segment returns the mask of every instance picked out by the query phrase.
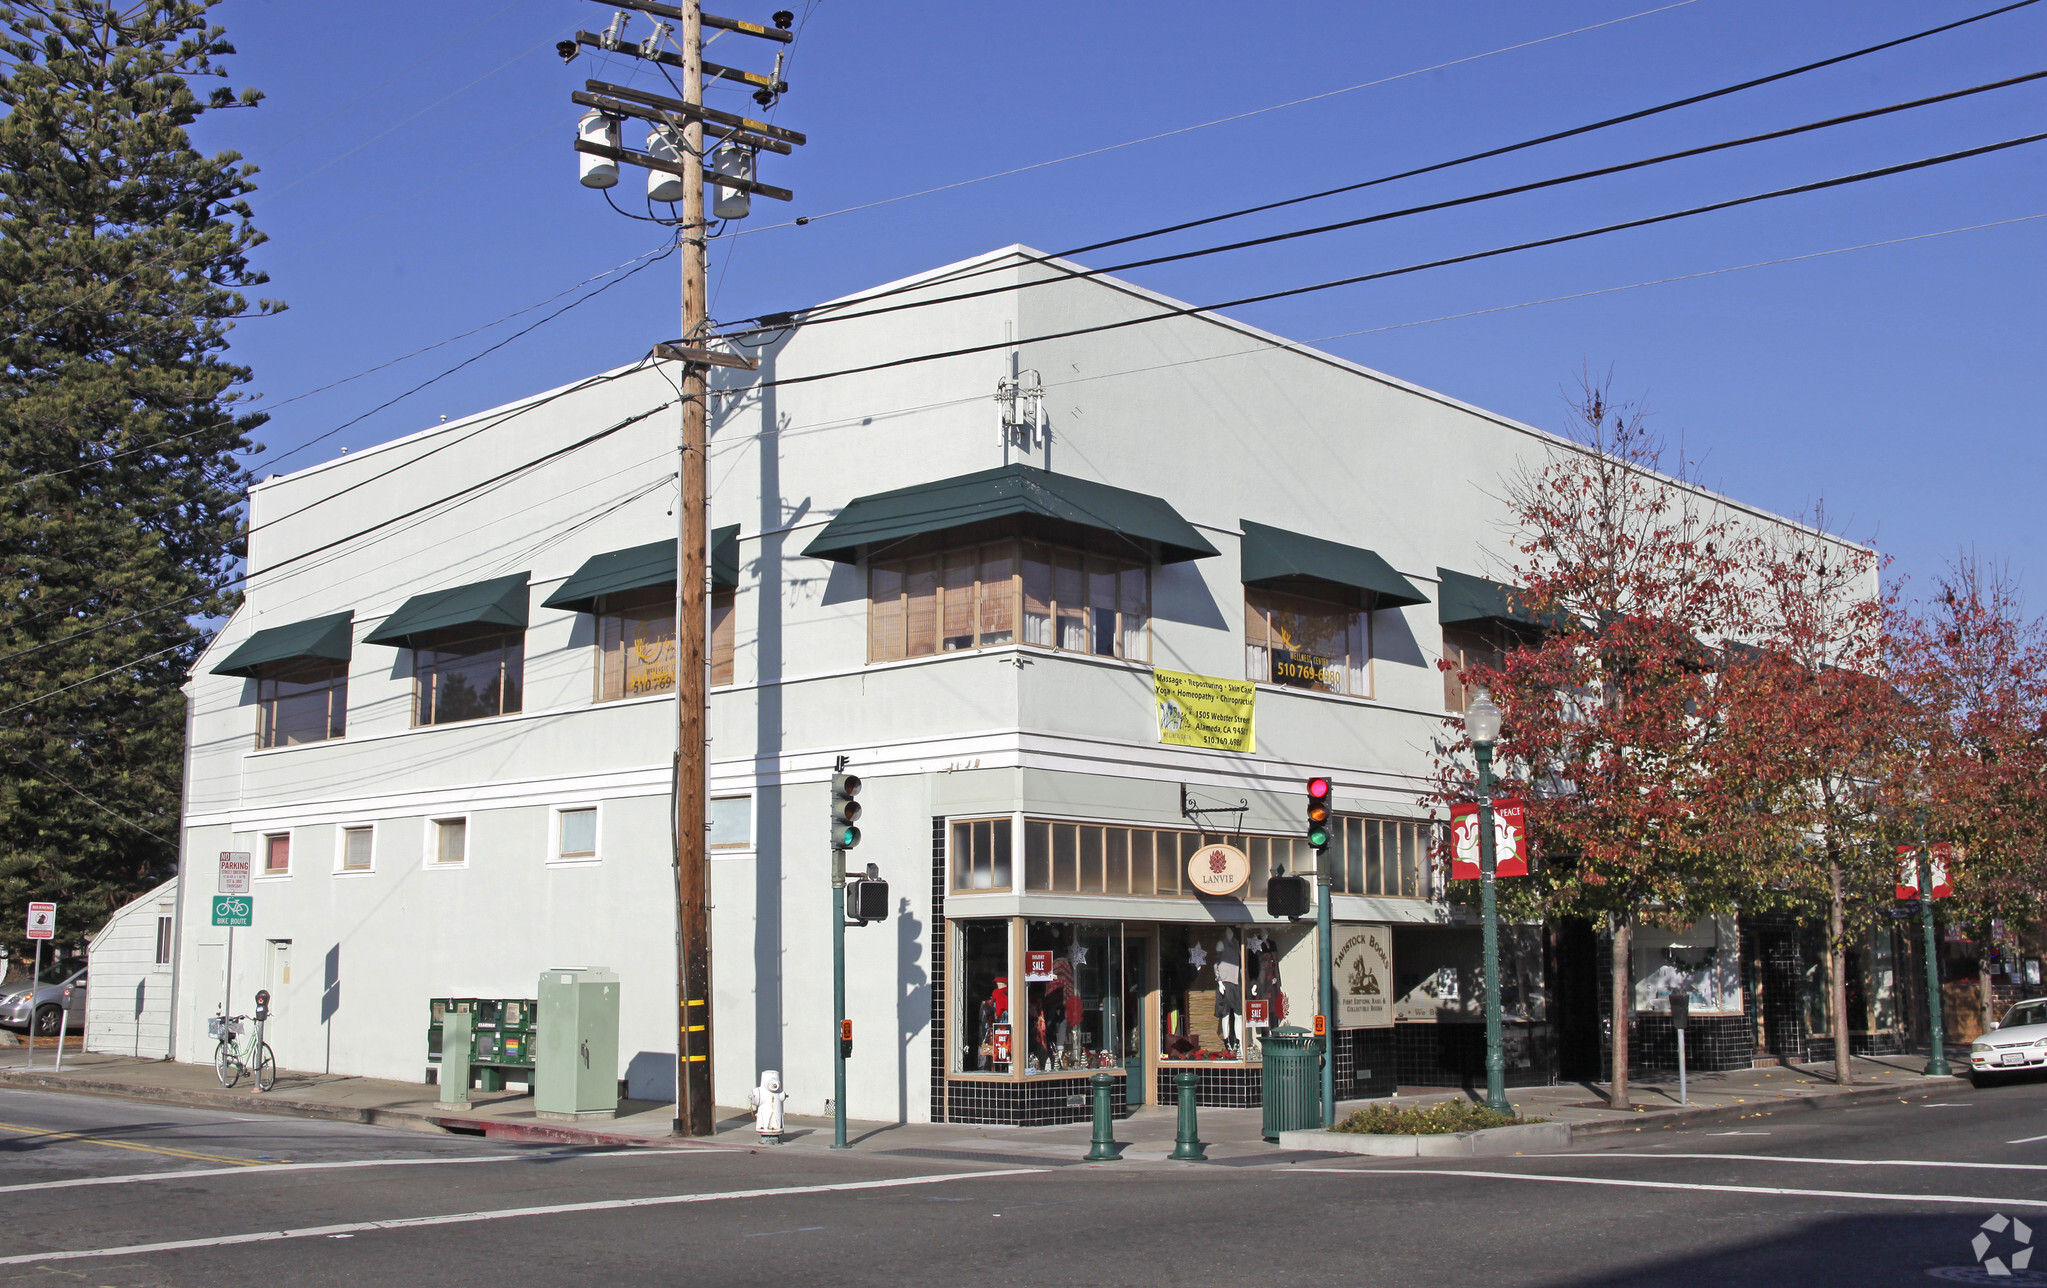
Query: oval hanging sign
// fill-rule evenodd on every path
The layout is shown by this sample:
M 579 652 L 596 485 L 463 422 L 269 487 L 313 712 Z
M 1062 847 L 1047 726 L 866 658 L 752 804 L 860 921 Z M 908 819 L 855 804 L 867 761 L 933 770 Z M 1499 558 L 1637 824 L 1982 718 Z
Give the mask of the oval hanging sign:
M 1187 872 L 1191 887 L 1198 894 L 1214 896 L 1228 896 L 1236 893 L 1247 884 L 1250 871 L 1250 860 L 1243 851 L 1225 844 L 1208 844 L 1198 849 L 1189 859 Z

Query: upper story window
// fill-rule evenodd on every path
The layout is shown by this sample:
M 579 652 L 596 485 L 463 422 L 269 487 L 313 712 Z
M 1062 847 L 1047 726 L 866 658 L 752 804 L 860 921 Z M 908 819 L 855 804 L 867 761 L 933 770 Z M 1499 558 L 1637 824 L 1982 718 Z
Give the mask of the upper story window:
M 317 660 L 269 665 L 258 675 L 259 747 L 270 748 L 322 741 L 344 736 L 346 723 L 348 664 L 344 662 Z
M 870 567 L 870 661 L 887 661 L 945 652 L 1020 643 L 1146 663 L 1150 662 L 1149 564 L 1028 541 L 1004 540 L 918 558 L 875 562 Z
M 1370 615 L 1356 604 L 1248 585 L 1245 589 L 1247 678 L 1255 681 L 1350 696 L 1370 696 Z
M 672 693 L 675 685 L 675 593 L 672 585 L 604 597 L 604 608 L 596 614 L 599 646 L 598 701 Z M 715 588 L 709 598 L 710 684 L 732 684 L 735 592 L 730 588 Z
M 1498 669 L 1503 666 L 1506 650 L 1502 631 L 1486 629 L 1476 625 L 1444 625 L 1443 630 L 1443 653 L 1449 667 L 1443 672 L 1445 708 L 1447 712 L 1460 713 L 1467 711 L 1477 691 L 1477 685 L 1466 683 L 1466 668 Z
M 479 633 L 467 628 L 436 637 L 414 639 L 415 724 L 420 726 L 444 724 L 521 711 L 523 686 L 524 631 L 498 631 Z

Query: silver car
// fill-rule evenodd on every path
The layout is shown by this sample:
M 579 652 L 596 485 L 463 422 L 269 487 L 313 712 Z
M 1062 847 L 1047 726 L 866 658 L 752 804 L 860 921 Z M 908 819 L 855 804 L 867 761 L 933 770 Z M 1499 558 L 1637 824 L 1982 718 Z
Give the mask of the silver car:
M 1993 1023 L 1991 1031 L 1972 1042 L 1969 1054 L 1969 1072 L 1973 1084 L 1982 1087 L 2006 1074 L 2047 1069 L 2047 999 L 2032 999 L 2017 1003 L 2009 1009 L 2001 1023 Z
M 0 1026 L 25 1031 L 33 1020 L 38 1037 L 56 1037 L 61 1029 L 82 1032 L 85 1026 L 87 987 L 87 970 L 81 969 L 57 982 L 43 983 L 32 990 L 23 982 L 0 989 Z

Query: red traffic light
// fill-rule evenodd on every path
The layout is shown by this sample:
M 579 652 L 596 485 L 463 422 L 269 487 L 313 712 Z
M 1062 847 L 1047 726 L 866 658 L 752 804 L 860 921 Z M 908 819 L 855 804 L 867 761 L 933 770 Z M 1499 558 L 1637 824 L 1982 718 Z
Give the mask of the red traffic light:
M 1309 780 L 1307 786 L 1307 794 L 1313 800 L 1321 800 L 1326 801 L 1331 791 L 1330 781 L 1324 777 L 1317 777 Z

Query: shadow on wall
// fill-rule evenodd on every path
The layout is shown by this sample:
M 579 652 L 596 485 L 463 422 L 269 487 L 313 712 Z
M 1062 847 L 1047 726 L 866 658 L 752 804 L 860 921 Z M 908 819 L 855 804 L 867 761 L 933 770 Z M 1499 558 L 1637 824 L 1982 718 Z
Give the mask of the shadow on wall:
M 320 1009 L 320 1017 L 325 1047 L 324 1072 L 332 1073 L 332 1043 L 333 1028 L 332 1021 L 340 1006 L 339 944 L 337 943 L 326 952 L 323 962 L 323 985 Z
M 139 1059 L 139 1046 L 142 1021 L 146 1008 L 148 981 L 145 977 L 137 981 L 134 992 L 133 1023 L 133 1055 Z
M 674 1052 L 641 1051 L 632 1056 L 626 1065 L 624 1073 L 628 1099 L 637 1100 L 674 1102 L 676 1098 L 676 1056 Z
M 929 1026 L 931 1010 L 931 991 L 928 974 L 921 963 L 925 950 L 923 933 L 926 925 L 914 916 L 910 899 L 904 896 L 899 901 L 895 922 L 898 956 L 898 1122 L 908 1122 L 910 1051 L 917 1038 Z

